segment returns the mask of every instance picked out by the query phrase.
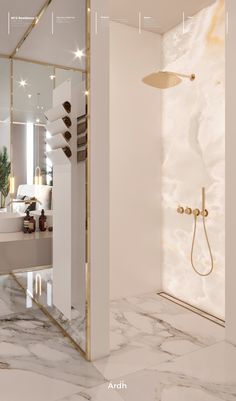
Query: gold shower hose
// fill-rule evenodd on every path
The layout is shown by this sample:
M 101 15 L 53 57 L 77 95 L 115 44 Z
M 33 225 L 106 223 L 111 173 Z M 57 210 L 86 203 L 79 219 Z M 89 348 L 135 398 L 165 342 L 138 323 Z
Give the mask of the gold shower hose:
M 208 276 L 212 273 L 214 266 L 213 257 L 209 240 L 206 227 L 205 216 L 205 188 L 202 188 L 202 217 L 204 232 L 209 252 L 211 262 L 211 266 L 209 271 L 206 273 L 202 273 L 198 271 L 194 264 L 193 258 L 193 254 L 195 243 L 196 236 L 197 222 L 197 218 L 200 213 L 194 213 L 194 227 L 192 243 L 191 250 L 191 264 L 194 270 L 198 275 L 203 276 Z

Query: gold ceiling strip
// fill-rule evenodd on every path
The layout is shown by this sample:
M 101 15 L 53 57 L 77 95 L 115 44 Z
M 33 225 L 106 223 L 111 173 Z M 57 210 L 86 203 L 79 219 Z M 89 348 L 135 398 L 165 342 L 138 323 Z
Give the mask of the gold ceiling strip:
M 0 52 L 0 58 L 9 59 L 10 59 L 10 56 L 5 54 L 1 54 Z
M 79 72 L 86 73 L 86 69 L 79 68 L 67 66 L 46 62 L 20 57 L 15 56 L 13 59 L 15 60 L 32 63 L 41 65 L 51 67 L 49 66 L 56 68 L 73 71 Z
M 31 32 L 38 23 L 46 11 L 52 1 L 53 0 L 47 0 L 42 7 L 35 18 L 34 17 L 33 21 L 27 29 L 26 31 L 18 43 L 10 56 L 12 58 L 14 58 L 16 54 L 27 38 L 30 34 Z

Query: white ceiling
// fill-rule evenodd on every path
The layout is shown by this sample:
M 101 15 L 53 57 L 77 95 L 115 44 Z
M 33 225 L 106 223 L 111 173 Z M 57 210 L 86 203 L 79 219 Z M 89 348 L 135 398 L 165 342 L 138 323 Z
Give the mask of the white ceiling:
M 78 50 L 85 50 L 86 41 L 85 36 L 86 4 L 86 0 L 52 0 L 52 1 L 43 16 L 27 38 L 16 55 L 18 57 L 71 67 L 85 69 L 85 57 L 80 58 L 76 58 L 74 52 Z M 36 17 L 41 8 L 44 4 L 46 0 L 0 0 L 0 54 L 10 55 L 13 51 L 31 23 L 33 18 Z
M 86 38 L 85 31 L 85 19 L 86 13 L 85 4 L 85 0 L 52 0 L 52 1 L 39 23 L 37 24 L 21 47 L 17 55 L 17 56 L 36 60 L 65 66 L 85 69 L 85 57 L 80 58 L 75 58 L 74 52 L 79 49 L 85 51 Z
M 38 12 L 45 2 L 45 0 L 0 0 L 0 53 L 8 55 L 12 53 L 17 44 L 32 21 L 27 19 L 21 20 L 15 20 L 14 17 L 34 17 Z M 9 31 L 8 28 L 8 12 L 10 18 Z
M 110 4 L 110 19 L 135 27 L 139 27 L 139 12 L 141 12 L 141 29 L 151 31 L 156 33 L 163 34 L 177 25 L 183 20 L 183 12 L 186 18 L 195 14 L 203 8 L 213 3 L 216 0 L 109 0 Z

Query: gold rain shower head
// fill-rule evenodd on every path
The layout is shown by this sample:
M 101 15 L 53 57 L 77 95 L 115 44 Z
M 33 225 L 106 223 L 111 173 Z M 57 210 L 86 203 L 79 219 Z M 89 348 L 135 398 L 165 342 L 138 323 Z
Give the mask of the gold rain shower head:
M 184 74 L 175 73 L 175 72 L 162 71 L 158 71 L 148 75 L 141 80 L 146 84 L 153 87 L 161 89 L 165 89 L 176 86 L 177 85 L 182 82 L 182 78 L 187 78 L 191 80 L 189 81 L 194 81 L 195 79 L 195 74 L 188 75 Z

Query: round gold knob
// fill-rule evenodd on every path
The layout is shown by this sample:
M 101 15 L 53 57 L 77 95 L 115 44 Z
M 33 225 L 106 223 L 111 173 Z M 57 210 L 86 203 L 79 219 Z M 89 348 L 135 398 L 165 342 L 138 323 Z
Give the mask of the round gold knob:
M 190 207 L 186 207 L 185 212 L 185 214 L 190 215 L 192 214 L 192 209 Z
M 180 206 L 178 206 L 177 211 L 177 213 L 182 214 L 184 213 L 184 208 Z
M 200 210 L 198 209 L 194 209 L 193 212 L 194 217 L 195 216 L 199 216 L 200 214 Z
M 207 209 L 203 210 L 205 211 L 201 211 L 201 215 L 205 217 L 209 216 L 207 215 L 209 214 Z

